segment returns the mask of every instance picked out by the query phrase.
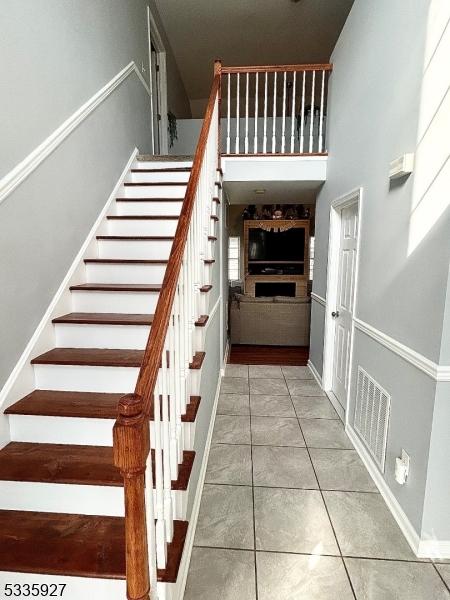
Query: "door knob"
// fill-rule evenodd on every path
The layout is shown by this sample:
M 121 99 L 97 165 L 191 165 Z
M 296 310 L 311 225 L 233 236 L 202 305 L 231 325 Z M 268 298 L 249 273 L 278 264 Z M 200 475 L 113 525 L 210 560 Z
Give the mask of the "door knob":
M 333 311 L 331 314 L 332 317 L 334 318 L 338 318 L 339 316 L 339 311 Z

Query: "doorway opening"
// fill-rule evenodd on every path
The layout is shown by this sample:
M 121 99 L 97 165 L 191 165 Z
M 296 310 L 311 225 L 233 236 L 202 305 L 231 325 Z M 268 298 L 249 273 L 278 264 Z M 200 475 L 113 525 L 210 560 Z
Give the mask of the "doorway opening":
M 147 7 L 148 50 L 149 54 L 148 60 L 149 64 L 149 79 L 151 114 L 152 148 L 153 154 L 168 155 L 168 120 L 167 97 L 167 84 L 166 51 L 163 41 L 149 7 Z

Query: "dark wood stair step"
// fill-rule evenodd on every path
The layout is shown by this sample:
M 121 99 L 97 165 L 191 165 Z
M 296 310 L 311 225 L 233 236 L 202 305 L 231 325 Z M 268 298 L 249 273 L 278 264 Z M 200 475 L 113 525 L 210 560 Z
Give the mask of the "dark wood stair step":
M 174 215 L 117 215 L 108 215 L 106 218 L 109 220 L 178 220 L 180 216 Z
M 205 293 L 207 293 L 212 290 L 213 286 L 211 285 L 205 285 L 200 288 L 200 292 Z
M 211 220 L 212 220 L 216 222 L 220 221 L 219 220 L 219 217 L 215 215 L 212 215 L 210 216 Z
M 212 235 L 208 236 L 208 240 L 211 241 L 217 241 L 217 237 L 215 236 L 210 236 Z
M 175 236 L 145 236 L 115 235 L 100 235 L 95 237 L 97 240 L 116 241 L 173 241 Z
M 189 172 L 193 169 L 190 167 L 173 167 L 171 168 L 135 168 L 131 169 L 132 174 L 133 173 L 155 173 L 162 172 L 160 173 L 171 172 Z
M 182 186 L 186 187 L 187 186 L 187 182 L 126 182 L 123 184 L 125 187 L 129 187 L 144 186 L 148 187 L 163 186 Z
M 213 197 L 212 200 L 218 204 L 220 205 L 221 202 L 220 201 L 219 197 Z
M 117 292 L 160 292 L 162 288 L 162 284 L 123 284 L 91 283 L 77 284 L 69 287 L 70 291 L 103 291 L 108 292 L 112 291 Z
M 209 315 L 201 315 L 194 324 L 198 327 L 205 327 L 209 319 Z
M 204 263 L 207 264 L 213 264 L 215 263 L 215 259 L 204 259 Z
M 77 418 L 117 419 L 118 403 L 123 394 L 45 390 L 35 390 L 6 409 L 4 414 L 19 415 Z M 186 408 L 186 412 L 181 418 L 182 422 L 194 423 L 201 400 L 200 396 L 191 396 L 190 401 Z
M 125 534 L 124 519 L 120 517 L 81 515 L 57 513 L 44 513 L 28 511 L 18 511 L 0 510 L 0 571 L 115 579 L 125 579 Z M 188 523 L 184 521 L 174 521 L 174 539 L 168 546 L 168 556 L 166 570 L 158 570 L 158 581 L 175 582 L 179 567 L 187 531 Z
M 92 366 L 121 367 L 140 367 L 144 354 L 144 350 L 122 349 L 68 348 L 54 348 L 33 359 L 30 364 L 65 365 Z
M 84 264 L 167 264 L 169 260 L 145 259 L 108 259 L 90 258 L 88 259 L 84 259 Z
M 52 320 L 53 323 L 74 324 L 88 324 L 111 325 L 139 325 L 146 326 L 152 324 L 154 316 L 153 314 L 132 314 L 110 313 L 93 313 L 73 312 Z
M 124 349 L 107 349 L 85 348 L 55 348 L 32 359 L 31 364 L 90 366 L 119 367 L 140 367 L 144 356 L 144 350 Z M 205 352 L 197 352 L 192 361 L 190 367 L 192 369 L 199 369 L 203 363 Z
M 119 487 L 123 486 L 123 476 L 114 464 L 112 447 L 104 446 L 93 446 L 20 442 L 10 442 L 0 452 L 0 480 L 5 481 L 46 483 Z M 182 491 L 187 489 L 190 475 L 195 457 L 195 451 L 183 451 L 183 462 L 179 466 L 178 479 L 172 482 L 172 489 Z M 152 449 L 153 471 L 154 469 L 154 453 Z
M 121 198 L 116 198 L 116 202 L 156 202 L 160 203 L 161 202 L 182 202 L 184 199 L 184 197 L 170 198 L 141 198 L 143 197 L 137 198 L 127 198 L 119 197 Z

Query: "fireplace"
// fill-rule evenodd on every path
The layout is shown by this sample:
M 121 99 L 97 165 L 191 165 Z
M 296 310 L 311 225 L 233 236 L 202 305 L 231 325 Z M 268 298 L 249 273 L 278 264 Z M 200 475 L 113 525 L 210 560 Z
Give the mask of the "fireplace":
M 295 297 L 296 293 L 296 284 L 293 282 L 255 282 L 255 297 L 268 296 L 284 296 Z

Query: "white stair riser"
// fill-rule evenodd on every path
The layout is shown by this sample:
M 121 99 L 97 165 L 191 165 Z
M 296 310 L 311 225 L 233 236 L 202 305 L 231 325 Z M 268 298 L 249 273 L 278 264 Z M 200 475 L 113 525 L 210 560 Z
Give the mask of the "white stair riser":
M 189 158 L 181 157 L 184 159 L 176 160 L 176 159 L 168 161 L 158 160 L 136 160 L 133 164 L 131 168 L 148 169 L 155 169 L 178 168 L 184 168 L 188 167 L 192 169 L 193 161 L 188 159 Z
M 108 235 L 141 236 L 154 236 L 158 235 L 167 236 L 174 236 L 179 221 L 174 219 L 168 220 L 145 220 L 134 219 L 114 220 L 108 220 Z
M 2 571 L 0 574 L 0 589 L 5 590 L 5 584 L 17 584 L 21 585 L 28 584 L 32 590 L 32 584 L 53 586 L 54 585 L 66 584 L 62 597 L 65 600 L 75 600 L 96 598 L 94 600 L 123 600 L 126 596 L 126 584 L 125 580 L 117 579 L 59 576 L 55 575 L 46 575 L 31 573 L 8 572 Z M 58 595 L 61 588 L 57 588 Z
M 154 314 L 159 296 L 159 292 L 130 292 L 82 291 L 73 291 L 71 295 L 72 299 L 72 308 L 74 312 L 94 312 L 141 313 L 147 313 Z
M 117 202 L 116 207 L 117 215 L 125 216 L 138 215 L 154 216 L 171 215 L 178 216 L 180 213 L 182 205 L 182 201 L 173 202 L 173 201 L 141 201 L 137 202 Z
M 88 283 L 106 283 L 157 284 L 161 284 L 163 280 L 166 267 L 166 264 L 142 264 L 88 263 L 86 265 L 86 277 Z
M 157 259 L 168 260 L 172 245 L 172 240 L 161 240 L 139 241 L 125 240 L 121 241 L 117 240 L 98 240 L 99 258 L 120 259 Z
M 150 172 L 130 173 L 127 177 L 127 181 L 135 183 L 144 182 L 180 182 L 187 183 L 190 175 L 190 171 L 169 171 L 167 172 Z M 172 168 L 177 168 L 175 167 L 169 167 Z
M 91 515 L 124 516 L 124 491 L 122 486 L 90 485 L 68 484 L 15 481 L 0 481 L 0 510 L 17 510 Z M 175 519 L 185 519 L 186 500 L 182 497 L 187 495 L 186 491 L 172 490 L 172 499 Z
M 57 323 L 55 326 L 56 347 L 87 348 L 111 348 L 134 349 L 145 349 L 150 329 L 150 325 L 146 326 L 142 325 L 117 325 L 95 324 L 73 324 Z
M 139 371 L 138 367 L 114 367 L 92 366 L 66 365 L 39 365 L 34 365 L 36 388 L 45 390 L 93 392 L 130 393 L 134 391 Z
M 113 431 L 114 419 L 99 419 L 74 417 L 70 418 L 38 415 L 9 415 L 9 421 L 12 441 L 36 443 L 67 444 L 102 446 L 113 446 Z M 184 445 L 183 450 L 192 450 L 195 431 L 195 424 L 182 422 Z M 150 429 L 151 447 L 155 448 L 155 438 L 154 423 L 150 422 Z
M 119 190 L 118 197 L 131 198 L 184 198 L 186 190 L 186 185 L 134 185 L 132 186 L 122 186 L 121 190 Z

